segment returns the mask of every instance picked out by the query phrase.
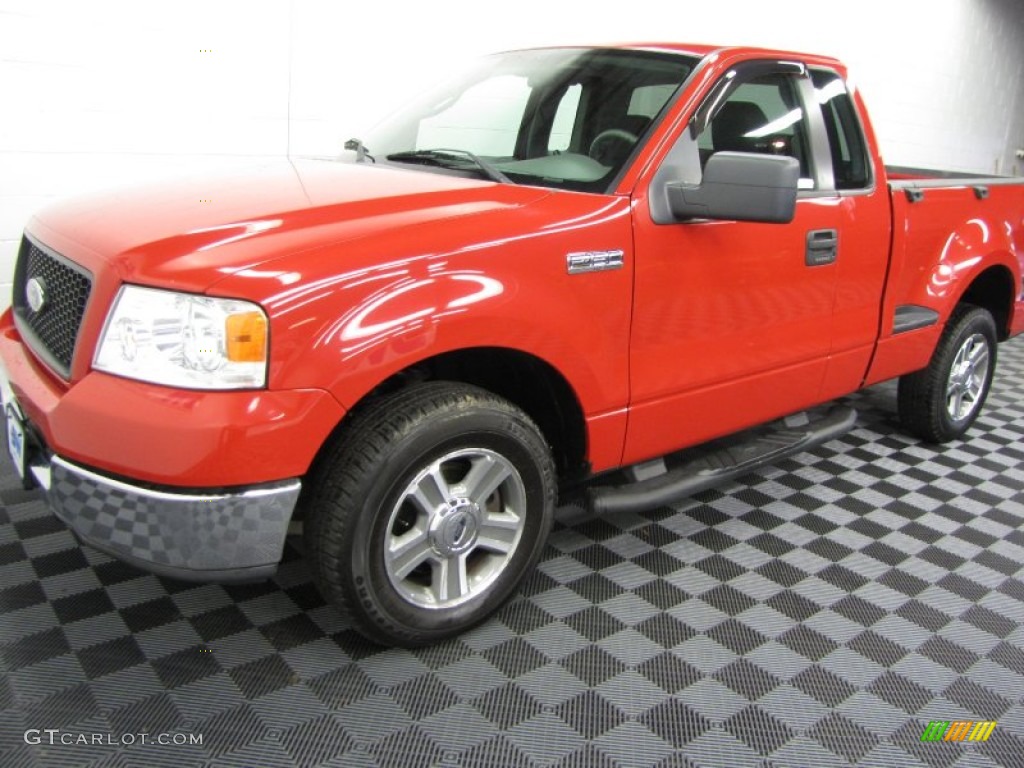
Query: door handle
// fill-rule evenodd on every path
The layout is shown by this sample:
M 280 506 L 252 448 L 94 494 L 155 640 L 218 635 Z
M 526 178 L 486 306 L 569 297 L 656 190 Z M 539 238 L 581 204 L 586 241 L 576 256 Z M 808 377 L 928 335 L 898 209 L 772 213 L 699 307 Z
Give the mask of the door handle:
M 827 265 L 835 262 L 838 251 L 838 231 L 834 229 L 809 230 L 806 237 L 805 265 L 811 267 Z

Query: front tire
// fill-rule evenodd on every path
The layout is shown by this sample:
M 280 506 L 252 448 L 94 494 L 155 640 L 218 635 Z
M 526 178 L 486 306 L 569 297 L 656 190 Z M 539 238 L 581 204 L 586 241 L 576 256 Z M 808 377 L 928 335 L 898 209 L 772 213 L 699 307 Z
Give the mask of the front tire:
M 415 386 L 369 404 L 339 433 L 316 464 L 309 479 L 305 530 L 306 550 L 315 579 L 325 598 L 349 614 L 360 632 L 375 642 L 416 648 L 462 632 L 485 619 L 502 604 L 538 559 L 553 519 L 555 503 L 555 475 L 550 452 L 538 428 L 519 408 L 484 390 L 463 384 L 435 382 Z
M 987 397 L 994 374 L 996 361 L 996 330 L 993 318 L 987 310 L 969 305 L 959 305 L 951 315 L 928 367 L 920 371 L 901 377 L 898 387 L 898 407 L 900 418 L 907 430 L 929 442 L 942 443 L 962 437 L 975 421 Z

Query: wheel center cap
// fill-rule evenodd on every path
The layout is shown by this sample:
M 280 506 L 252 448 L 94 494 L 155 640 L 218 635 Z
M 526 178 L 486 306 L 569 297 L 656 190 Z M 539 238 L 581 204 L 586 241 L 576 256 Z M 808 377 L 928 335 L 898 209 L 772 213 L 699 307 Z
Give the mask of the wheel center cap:
M 469 499 L 458 498 L 449 500 L 446 505 L 433 519 L 430 526 L 430 538 L 433 549 L 442 557 L 449 557 L 469 551 L 476 543 L 479 531 L 479 507 Z

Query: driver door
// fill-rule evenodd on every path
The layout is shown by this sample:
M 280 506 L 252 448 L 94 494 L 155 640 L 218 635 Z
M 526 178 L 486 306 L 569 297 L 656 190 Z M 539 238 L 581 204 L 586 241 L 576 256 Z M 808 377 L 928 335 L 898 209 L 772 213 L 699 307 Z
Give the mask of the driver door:
M 693 130 L 687 125 L 635 206 L 635 289 L 630 354 L 631 404 L 623 464 L 640 461 L 784 415 L 818 402 L 830 350 L 836 283 L 835 261 L 842 243 L 836 196 L 825 191 L 831 187 L 831 165 L 816 162 L 812 138 L 820 131 L 820 110 L 808 108 L 814 92 L 803 66 L 790 63 L 750 62 L 753 66 L 736 66 L 731 81 L 711 90 L 707 99 L 718 99 L 712 110 L 705 99 L 706 127 Z M 786 224 L 701 220 L 675 221 L 658 196 L 665 178 L 697 183 L 709 155 L 721 151 L 787 154 L 799 159 L 801 167 L 800 191 L 793 220 Z

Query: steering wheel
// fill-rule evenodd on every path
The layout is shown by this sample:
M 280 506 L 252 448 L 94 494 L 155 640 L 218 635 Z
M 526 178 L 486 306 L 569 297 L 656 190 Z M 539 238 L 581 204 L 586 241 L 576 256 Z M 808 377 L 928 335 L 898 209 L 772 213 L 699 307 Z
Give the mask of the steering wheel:
M 620 151 L 623 157 L 638 140 L 638 136 L 626 130 L 617 128 L 612 128 L 603 131 L 594 138 L 589 148 L 588 155 L 605 165 L 615 165 L 614 159 Z M 618 145 L 618 150 L 613 148 Z

